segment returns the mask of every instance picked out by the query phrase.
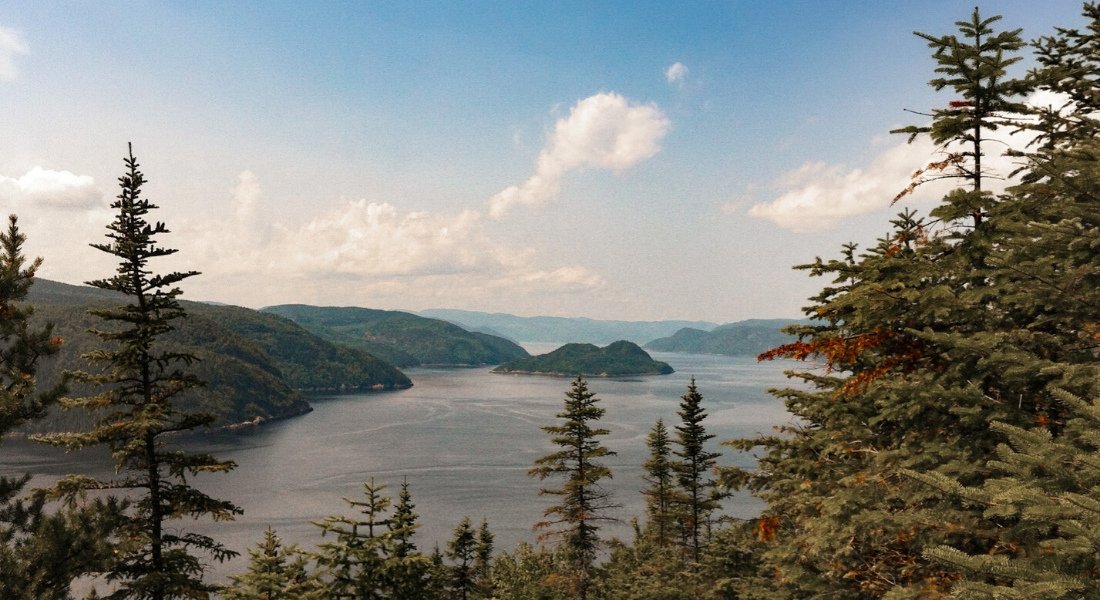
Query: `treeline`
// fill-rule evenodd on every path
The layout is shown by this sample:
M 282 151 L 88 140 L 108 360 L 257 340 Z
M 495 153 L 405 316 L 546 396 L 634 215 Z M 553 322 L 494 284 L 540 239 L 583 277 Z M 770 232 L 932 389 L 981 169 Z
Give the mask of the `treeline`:
M 646 513 L 629 541 L 604 540 L 599 533 L 616 501 L 600 484 L 610 476 L 599 402 L 580 376 L 572 383 L 557 423 L 543 428 L 557 448 L 532 465 L 549 505 L 537 528 L 544 543 L 494 555 L 490 525 L 460 522 L 447 548 L 425 553 L 412 541 L 417 521 L 409 485 L 402 485 L 396 504 L 372 481 L 348 505 L 354 516 L 335 515 L 318 523 L 321 539 L 314 551 L 286 547 L 270 529 L 250 554 L 249 567 L 223 589 L 203 579 L 205 562 L 233 555 L 216 540 L 182 530 L 179 517 L 230 519 L 240 510 L 229 501 L 209 498 L 188 484 L 196 472 L 230 472 L 233 464 L 171 448 L 171 433 L 202 426 L 210 417 L 175 406 L 170 399 L 200 383 L 188 369 L 195 357 L 159 345 L 183 312 L 175 284 L 193 273 L 154 274 L 147 261 L 171 253 L 154 240 L 166 227 L 146 218 L 153 206 L 139 194 L 143 178 L 131 153 L 104 251 L 119 259 L 118 273 L 92 284 L 127 296 L 127 306 L 96 309 L 103 349 L 89 356 L 99 367 L 73 376 L 97 392 L 60 401 L 61 388 L 36 389 L 38 362 L 63 343 L 49 327 L 31 326 L 25 299 L 37 263 L 24 260 L 16 219 L 0 237 L 0 433 L 38 417 L 51 402 L 96 411 L 100 418 L 92 429 L 45 436 L 44 441 L 68 447 L 107 445 L 115 457 L 119 476 L 106 482 L 75 475 L 47 490 L 27 493 L 25 478 L 0 480 L 0 598 L 66 598 L 73 579 L 94 574 L 99 591 L 115 598 L 481 598 L 597 599 L 800 598 L 1100 598 L 1100 140 L 1100 7 L 1085 4 L 1086 29 L 1061 29 L 1032 43 L 1036 65 L 1020 78 L 1008 74 L 1026 46 L 1019 31 L 1000 31 L 976 9 L 951 35 L 918 34 L 931 48 L 937 71 L 931 85 L 952 95 L 944 107 L 931 109 L 931 123 L 896 130 L 911 137 L 929 136 L 943 154 L 915 167 L 913 188 L 944 178 L 958 183 L 927 216 L 902 210 L 886 235 L 865 250 L 846 244 L 838 257 L 801 266 L 829 281 L 806 309 L 810 322 L 788 329 L 798 339 L 761 355 L 824 362 L 825 368 L 791 373 L 802 384 L 774 391 L 797 420 L 772 435 L 724 442 L 759 459 L 756 469 L 719 468 L 694 381 L 680 401 L 679 424 L 669 431 L 662 419 L 650 430 L 645 475 Z M 1004 149 L 989 137 L 994 130 L 1027 136 L 1028 145 L 1010 151 L 1018 165 L 1015 185 L 993 194 L 987 157 Z M 720 499 L 735 489 L 748 489 L 767 503 L 759 517 L 744 522 L 720 518 Z M 1049 100 L 1041 107 L 1024 102 L 1037 91 Z

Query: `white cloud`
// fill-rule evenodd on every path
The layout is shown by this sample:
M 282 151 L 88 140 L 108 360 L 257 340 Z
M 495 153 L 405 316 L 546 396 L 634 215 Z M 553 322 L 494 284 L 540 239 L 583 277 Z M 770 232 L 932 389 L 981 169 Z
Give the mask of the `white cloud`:
M 248 220 L 255 214 L 257 206 L 263 197 L 263 191 L 255 174 L 249 170 L 245 170 L 238 175 L 237 182 L 231 193 L 231 201 L 235 217 L 240 221 Z
M 87 175 L 77 175 L 68 171 L 54 171 L 36 166 L 17 178 L 0 175 L 0 199 L 5 200 L 14 210 L 29 205 L 41 205 L 61 209 L 86 209 L 102 205 L 103 194 L 95 185 L 94 179 Z
M 575 169 L 587 167 L 604 169 L 618 172 L 654 155 L 660 150 L 659 143 L 669 129 L 669 122 L 657 106 L 650 104 L 633 104 L 621 95 L 613 93 L 600 93 L 581 100 L 571 108 L 569 115 L 557 121 L 548 141 L 538 157 L 535 174 L 521 185 L 509 187 L 495 195 L 489 201 L 491 217 L 500 217 L 515 204 L 540 205 L 557 195 L 562 177 Z
M 665 76 L 668 83 L 675 85 L 682 85 L 684 80 L 688 73 L 688 69 L 682 62 L 676 62 L 669 66 L 665 71 Z
M 29 48 L 21 32 L 15 29 L 0 26 L 0 81 L 9 81 L 15 79 L 18 75 L 18 70 L 15 64 L 15 56 L 29 53 Z
M 529 249 L 504 244 L 492 239 L 484 227 L 483 216 L 473 209 L 449 214 L 403 211 L 389 203 L 371 202 L 364 199 L 346 201 L 303 222 L 278 218 L 279 213 L 265 206 L 268 200 L 255 174 L 242 171 L 231 191 L 226 216 L 205 215 L 176 223 L 174 245 L 187 250 L 176 256 L 178 269 L 199 269 L 204 275 L 188 282 L 200 296 L 252 305 L 286 302 L 343 303 L 367 306 L 396 306 L 407 308 L 453 305 L 458 302 L 484 306 L 507 299 L 530 298 L 537 294 L 582 295 L 604 286 L 603 277 L 580 265 L 544 265 Z
M 925 135 L 910 144 L 900 141 L 881 152 L 864 167 L 856 168 L 822 162 L 809 162 L 781 176 L 772 186 L 779 195 L 770 201 L 753 204 L 747 211 L 750 216 L 769 220 L 786 229 L 797 232 L 824 230 L 834 226 L 843 219 L 889 207 L 894 198 L 914 181 L 914 173 L 935 161 L 942 161 L 946 154 L 944 148 L 936 148 Z M 1027 133 L 1013 133 L 1013 128 L 1002 128 L 985 135 L 994 142 L 985 144 L 984 148 L 996 148 L 983 153 L 984 188 L 996 194 L 1011 183 L 1005 178 L 1017 168 L 1017 159 L 1004 156 L 1001 152 L 1008 148 L 1023 149 L 1035 135 Z M 905 202 L 935 202 L 960 183 L 958 179 L 943 179 L 924 183 L 905 198 Z M 1027 101 L 1034 105 L 1054 101 L 1049 94 L 1037 94 Z M 733 212 L 735 204 L 722 207 L 724 212 Z

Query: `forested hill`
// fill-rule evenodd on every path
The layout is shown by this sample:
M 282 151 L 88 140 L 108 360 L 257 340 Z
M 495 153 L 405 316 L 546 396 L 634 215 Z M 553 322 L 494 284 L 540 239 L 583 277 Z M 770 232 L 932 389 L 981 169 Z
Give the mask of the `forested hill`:
M 188 317 L 178 323 L 178 329 L 166 337 L 166 343 L 200 358 L 191 370 L 208 384 L 185 399 L 216 415 L 218 424 L 284 417 L 311 410 L 301 391 L 376 390 L 406 388 L 412 382 L 399 370 L 361 350 L 341 347 L 322 339 L 287 319 L 240 307 L 183 302 Z M 90 370 L 91 366 L 79 356 L 103 343 L 87 330 L 107 327 L 102 320 L 87 314 L 88 307 L 118 304 L 120 296 L 93 288 L 36 279 L 27 300 L 36 307 L 35 320 L 52 323 L 64 341 L 60 355 L 50 360 L 39 373 L 44 385 L 54 381 L 62 370 Z M 56 412 L 36 425 L 39 430 L 82 426 L 88 419 L 81 411 Z
M 747 355 L 754 356 L 783 344 L 794 341 L 794 336 L 783 333 L 782 329 L 799 321 L 783 319 L 750 319 L 720 326 L 711 331 L 704 331 L 692 328 L 683 328 L 671 336 L 654 340 L 645 344 L 645 348 L 653 351 L 728 355 L 732 356 Z
M 512 341 L 495 335 L 468 331 L 450 322 L 399 311 L 390 311 L 353 307 L 321 307 L 291 304 L 268 307 L 261 310 L 288 318 L 329 341 L 365 350 L 401 367 L 424 365 L 470 366 L 498 364 L 529 355 L 524 349 Z
M 580 374 L 591 376 L 607 377 L 641 375 L 658 375 L 671 374 L 674 370 L 666 363 L 653 360 L 651 356 L 638 346 L 628 341 L 619 341 L 602 348 L 589 344 L 574 343 L 565 345 L 549 353 L 532 357 L 523 358 L 508 362 L 494 369 L 493 373 L 574 376 Z
M 546 316 L 524 317 L 501 313 L 493 313 L 448 309 L 430 309 L 417 312 L 421 315 L 449 321 L 469 330 L 491 331 L 514 340 L 526 342 L 549 342 L 556 343 L 577 342 L 604 345 L 620 340 L 627 340 L 640 344 L 672 334 L 682 328 L 688 327 L 706 331 L 713 329 L 717 324 L 712 322 L 679 320 L 661 321 L 628 321 Z

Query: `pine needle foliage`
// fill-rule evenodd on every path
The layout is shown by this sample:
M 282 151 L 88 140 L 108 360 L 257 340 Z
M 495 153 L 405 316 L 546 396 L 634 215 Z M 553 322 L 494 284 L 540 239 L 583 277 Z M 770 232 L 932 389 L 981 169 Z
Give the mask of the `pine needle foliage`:
M 319 568 L 317 575 L 322 581 L 326 598 L 344 598 L 362 600 L 377 598 L 428 598 L 434 584 L 431 580 L 432 561 L 414 548 L 409 537 L 415 528 L 416 517 L 406 485 L 398 510 L 391 514 L 392 500 L 383 494 L 386 487 L 371 480 L 363 484 L 363 500 L 343 499 L 358 515 L 331 515 L 316 524 L 324 536 L 333 535 L 332 541 L 321 542 L 313 556 Z
M 137 495 L 118 533 L 119 556 L 105 576 L 120 587 L 110 598 L 203 598 L 218 588 L 203 581 L 206 557 L 221 561 L 236 555 L 211 537 L 166 526 L 171 521 L 185 517 L 230 520 L 241 511 L 232 502 L 211 498 L 190 484 L 187 478 L 202 473 L 228 472 L 235 464 L 205 454 L 185 451 L 168 445 L 169 435 L 189 431 L 211 423 L 212 416 L 183 410 L 181 394 L 203 383 L 187 371 L 195 357 L 166 348 L 163 337 L 175 328 L 174 321 L 185 317 L 177 284 L 197 272 L 154 273 L 149 261 L 174 254 L 176 250 L 159 245 L 158 236 L 170 232 L 164 223 L 148 221 L 156 206 L 141 194 L 146 181 L 131 150 L 124 160 L 126 171 L 119 179 L 121 192 L 111 206 L 117 212 L 114 221 L 108 225 L 107 242 L 91 246 L 118 259 L 116 275 L 88 282 L 91 286 L 120 293 L 130 301 L 126 305 L 94 309 L 89 312 L 103 321 L 106 328 L 94 331 L 106 346 L 83 357 L 103 370 L 71 373 L 73 380 L 102 390 L 92 396 L 62 399 L 65 408 L 83 408 L 104 414 L 91 431 L 43 435 L 42 440 L 71 449 L 104 444 L 111 450 L 119 477 L 106 482 L 75 475 L 56 484 L 54 493 L 71 496 L 90 489 L 133 490 Z
M 562 422 L 558 425 L 542 426 L 543 430 L 551 435 L 552 442 L 561 449 L 537 459 L 528 474 L 541 480 L 560 477 L 566 479 L 560 487 L 543 487 L 539 494 L 557 497 L 561 500 L 544 511 L 545 520 L 536 524 L 536 529 L 544 530 L 539 539 L 556 538 L 574 568 L 574 577 L 570 586 L 575 597 L 585 600 L 593 566 L 600 546 L 599 523 L 615 520 L 606 511 L 618 506 L 611 500 L 611 492 L 602 487 L 601 480 L 612 477 L 611 470 L 599 460 L 616 454 L 600 443 L 599 438 L 608 434 L 609 430 L 593 426 L 605 413 L 594 393 L 590 391 L 583 376 L 578 375 L 566 397 L 563 410 L 556 415 Z
M 992 27 L 1002 18 L 998 16 L 983 18 L 976 6 L 969 20 L 956 22 L 957 34 L 933 35 L 915 31 L 933 51 L 938 76 L 928 83 L 937 91 L 949 89 L 957 95 L 946 108 L 933 109 L 931 125 L 904 127 L 891 132 L 908 134 L 910 142 L 920 135 L 928 134 L 945 157 L 918 171 L 913 185 L 894 198 L 895 202 L 923 183 L 942 178 L 961 178 L 968 182 L 970 188 L 956 190 L 932 214 L 950 223 L 969 216 L 974 227 L 980 226 L 992 196 L 983 189 L 983 178 L 992 175 L 983 165 L 983 142 L 987 141 L 987 134 L 1005 126 L 1016 126 L 1027 108 L 1016 98 L 1028 89 L 1025 81 L 1008 77 L 1008 68 L 1023 59 L 1016 54 L 1025 44 L 1020 36 L 1021 30 L 997 31 Z
M 71 582 L 79 576 L 100 571 L 112 552 L 106 536 L 115 523 L 113 516 L 119 508 L 116 502 L 93 501 L 78 507 L 51 507 L 44 494 L 25 490 L 30 478 L 29 474 L 19 477 L 0 477 L 0 597 L 18 600 L 68 599 Z M 57 352 L 64 341 L 53 334 L 51 325 L 31 326 L 33 307 L 24 303 L 41 259 L 28 260 L 21 251 L 27 237 L 19 230 L 17 216 L 10 215 L 6 231 L 0 231 L 0 442 L 6 432 L 24 423 L 41 417 L 63 392 L 62 385 L 46 390 L 39 389 L 37 373 L 42 361 Z
M 986 516 L 1002 525 L 1001 542 L 991 554 L 974 555 L 944 544 L 927 551 L 929 558 L 959 570 L 965 577 L 951 589 L 953 598 L 1003 598 L 1054 599 L 1100 598 L 1100 409 L 1100 396 L 1090 402 L 1056 386 L 1049 391 L 1065 406 L 1068 419 L 1056 436 L 1047 426 L 1023 428 L 997 422 L 991 426 L 1008 440 L 998 448 L 997 457 L 987 465 L 996 474 L 978 486 L 964 486 L 939 474 L 907 472 L 908 476 L 924 483 L 959 501 L 983 507 Z
M 249 551 L 249 564 L 247 573 L 230 577 L 233 583 L 222 592 L 222 599 L 227 600 L 324 600 L 324 596 L 319 581 L 309 572 L 307 556 L 294 545 L 286 546 L 274 530 L 268 527 L 265 531 L 263 540 Z
M 680 520 L 684 545 L 691 560 L 698 562 L 706 534 L 709 530 L 711 514 L 720 507 L 720 497 L 713 474 L 720 453 L 708 451 L 705 445 L 716 436 L 707 433 L 703 423 L 707 415 L 702 405 L 703 398 L 692 377 L 686 393 L 682 396 L 678 414 L 682 422 L 675 427 L 676 433 L 675 444 L 680 448 L 672 453 L 678 458 L 670 464 L 678 487 L 677 501 L 680 505 L 677 514 Z
M 676 516 L 676 482 L 673 467 L 671 443 L 668 430 L 662 419 L 658 419 L 647 435 L 646 444 L 649 450 L 649 456 L 643 465 L 643 479 L 648 486 L 641 492 L 645 498 L 647 518 L 645 532 L 658 547 L 668 547 L 671 543 L 675 532 Z

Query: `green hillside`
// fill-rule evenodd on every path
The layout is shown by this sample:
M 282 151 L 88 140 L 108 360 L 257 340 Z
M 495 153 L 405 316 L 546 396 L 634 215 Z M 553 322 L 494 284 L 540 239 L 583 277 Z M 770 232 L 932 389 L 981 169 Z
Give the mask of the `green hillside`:
M 312 334 L 288 320 L 240 307 L 184 302 L 188 317 L 164 340 L 175 349 L 193 354 L 200 359 L 191 370 L 208 385 L 189 394 L 184 400 L 200 410 L 214 414 L 219 425 L 262 419 L 281 418 L 310 411 L 310 407 L 301 392 L 373 389 L 400 389 L 411 385 L 409 379 L 397 369 L 360 350 L 339 347 Z M 37 279 L 27 300 L 36 308 L 35 320 L 52 323 L 64 342 L 61 353 L 48 361 L 40 372 L 44 385 L 57 380 L 62 370 L 86 370 L 91 367 L 79 355 L 101 345 L 101 341 L 87 330 L 104 327 L 102 321 L 85 313 L 90 306 L 117 303 L 118 297 L 100 290 Z M 40 429 L 76 428 L 87 424 L 89 417 L 81 411 L 55 411 L 45 420 L 35 424 Z
M 654 340 L 644 345 L 646 349 L 655 351 L 738 356 L 754 356 L 777 346 L 793 341 L 795 337 L 782 333 L 781 329 L 798 321 L 783 319 L 752 319 L 720 326 L 709 332 L 691 328 L 683 328 L 671 336 Z
M 506 339 L 485 333 L 471 332 L 446 321 L 418 316 L 407 312 L 378 310 L 353 307 L 319 307 L 304 305 L 281 305 L 261 309 L 266 312 L 286 317 L 327 340 L 364 350 L 402 367 L 425 365 L 469 366 L 497 364 L 529 355 L 522 347 Z
M 591 344 L 567 344 L 547 354 L 513 360 L 494 369 L 493 373 L 530 374 L 570 376 L 581 374 L 589 376 L 608 377 L 642 375 L 660 375 L 671 374 L 674 370 L 666 363 L 653 360 L 648 353 L 632 342 L 618 340 L 603 349 Z

